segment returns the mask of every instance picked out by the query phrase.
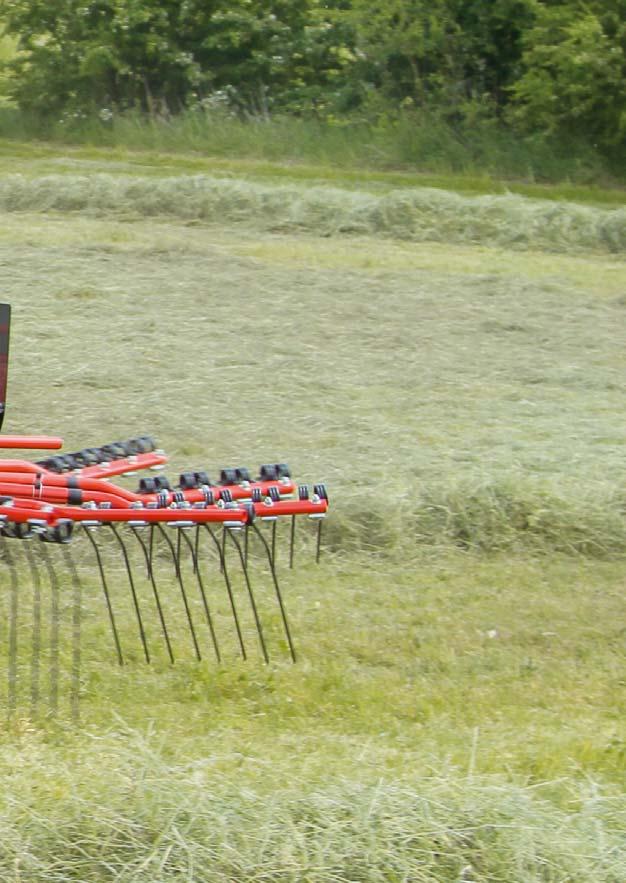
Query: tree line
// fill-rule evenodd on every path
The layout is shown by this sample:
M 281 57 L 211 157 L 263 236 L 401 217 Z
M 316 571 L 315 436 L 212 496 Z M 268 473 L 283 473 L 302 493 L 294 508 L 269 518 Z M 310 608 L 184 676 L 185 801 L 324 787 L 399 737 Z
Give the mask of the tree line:
M 444 115 L 447 120 L 500 120 L 525 132 L 586 139 L 613 155 L 626 145 L 626 0 L 384 0 L 142 0 L 0 0 L 0 22 L 18 41 L 18 53 L 9 63 L 9 95 L 21 108 L 44 115 L 97 112 L 102 119 L 132 109 L 163 117 L 187 110 L 218 109 L 258 119 L 285 112 L 328 120 L 371 119 L 427 108 Z

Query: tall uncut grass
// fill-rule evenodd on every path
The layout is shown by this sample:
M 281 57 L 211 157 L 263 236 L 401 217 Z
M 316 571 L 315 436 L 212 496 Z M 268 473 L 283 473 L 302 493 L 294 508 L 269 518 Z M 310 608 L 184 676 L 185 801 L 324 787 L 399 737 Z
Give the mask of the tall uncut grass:
M 269 120 L 244 120 L 219 112 L 187 112 L 168 119 L 153 119 L 137 114 L 117 114 L 106 124 L 97 117 L 69 114 L 62 119 L 48 120 L 30 116 L 12 107 L 0 108 L 0 137 L 28 140 L 36 138 L 68 144 L 82 144 L 144 150 L 196 152 L 215 157 L 260 159 L 268 161 L 325 164 L 346 168 L 359 167 L 372 169 L 413 168 L 432 173 L 483 174 L 534 181 L 590 183 L 624 180 L 621 164 L 612 165 L 586 142 L 559 144 L 542 137 L 524 138 L 491 120 L 466 122 L 453 127 L 437 113 L 420 112 L 372 123 L 366 119 L 324 121 L 277 116 Z
M 265 230 L 306 232 L 326 236 L 350 234 L 387 236 L 416 242 L 427 241 L 491 245 L 559 251 L 597 250 L 618 253 L 626 252 L 626 208 L 606 209 L 529 199 L 513 195 L 469 197 L 434 189 L 400 190 L 381 195 L 325 187 L 273 186 L 201 175 L 153 179 L 96 174 L 89 176 L 59 175 L 33 179 L 15 174 L 0 180 L 0 210 L 7 212 L 82 212 L 97 215 L 119 215 L 129 212 L 142 217 L 167 216 L 187 221 L 198 220 L 215 223 L 248 223 Z
M 264 792 L 212 771 L 212 757 L 186 764 L 168 762 L 154 737 L 149 740 L 130 733 L 125 738 L 91 738 L 77 768 L 50 766 L 51 750 L 30 740 L 4 757 L 16 764 L 9 787 L 0 796 L 0 819 L 3 835 L 0 847 L 0 873 L 5 883 L 67 883 L 71 881 L 130 883 L 230 883 L 308 881 L 316 883 L 406 881 L 476 881 L 540 883 L 616 883 L 626 875 L 626 798 L 588 784 L 561 783 L 571 807 L 558 808 L 543 796 L 551 786 L 523 788 L 495 778 L 454 782 L 436 777 L 405 781 L 382 778 L 374 785 L 343 781 L 324 788 L 295 780 Z M 115 774 L 105 779 L 99 774 L 103 762 L 109 769 L 115 761 Z

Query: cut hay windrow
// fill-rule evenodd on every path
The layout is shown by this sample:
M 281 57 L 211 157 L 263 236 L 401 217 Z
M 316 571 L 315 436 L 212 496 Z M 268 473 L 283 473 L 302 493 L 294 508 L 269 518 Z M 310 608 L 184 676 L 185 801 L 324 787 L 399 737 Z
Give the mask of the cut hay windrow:
M 578 555 L 598 559 L 622 559 L 626 553 L 626 511 L 623 490 L 606 487 L 579 488 L 579 494 L 529 478 L 508 480 L 504 478 L 485 481 L 470 478 L 434 483 L 425 483 L 398 508 L 396 499 L 384 501 L 376 509 L 372 508 L 366 495 L 358 492 L 342 496 L 342 507 L 325 533 L 325 544 L 328 549 L 372 554 L 386 558 L 401 557 L 407 561 L 418 557 L 429 549 L 439 551 L 458 549 L 489 554 L 505 553 Z
M 626 208 L 605 209 L 511 195 L 491 195 L 470 197 L 432 188 L 398 190 L 382 195 L 323 187 L 278 186 L 202 175 L 158 179 L 97 174 L 88 176 L 57 175 L 35 178 L 13 175 L 0 180 L 0 210 L 6 212 L 70 212 L 111 216 L 170 217 L 214 223 L 247 223 L 261 229 L 277 231 L 301 231 L 325 236 L 346 234 L 377 235 L 418 242 L 432 241 L 563 252 L 594 251 L 617 254 L 626 253 Z

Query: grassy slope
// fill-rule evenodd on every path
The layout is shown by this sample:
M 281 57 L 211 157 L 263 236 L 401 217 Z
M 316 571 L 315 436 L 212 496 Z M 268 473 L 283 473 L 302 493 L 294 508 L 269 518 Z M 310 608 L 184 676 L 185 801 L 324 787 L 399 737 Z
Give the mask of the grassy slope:
M 624 473 L 622 395 L 625 354 L 622 331 L 624 266 L 617 258 L 508 253 L 496 249 L 404 244 L 363 239 L 321 240 L 312 237 L 144 221 L 110 222 L 86 217 L 11 215 L 2 237 L 11 272 L 4 291 L 15 307 L 16 339 L 9 420 L 42 429 L 66 424 L 70 449 L 92 439 L 151 427 L 177 460 L 211 457 L 207 464 L 289 458 L 298 474 L 328 481 L 360 515 L 372 508 L 361 476 L 386 490 L 379 507 L 391 518 L 388 539 L 402 540 L 394 498 L 406 499 L 408 521 L 420 495 L 453 509 L 455 488 L 499 486 L 506 497 L 535 500 L 538 519 L 551 494 L 569 499 L 573 520 L 623 548 L 617 521 L 592 522 L 611 497 L 618 508 Z M 31 352 L 61 373 L 51 386 L 39 382 L 41 368 Z M 124 330 L 120 335 L 93 338 L 94 322 Z M 430 535 L 441 513 L 427 510 L 418 525 Z M 176 389 L 176 412 L 163 407 L 164 396 Z M 71 355 L 57 351 L 61 339 L 73 340 Z M 209 329 L 211 346 L 197 330 L 199 320 Z M 238 431 L 215 432 L 215 427 L 235 425 Z
M 387 171 L 322 164 L 308 164 L 300 161 L 284 162 L 252 157 L 243 158 L 229 151 L 222 155 L 206 155 L 199 151 L 151 151 L 121 147 L 108 148 L 66 145 L 60 150 L 59 145 L 42 142 L 18 142 L 0 139 L 0 173 L 32 176 L 108 172 L 130 175 L 159 177 L 184 174 L 205 174 L 274 183 L 303 183 L 310 186 L 325 185 L 378 193 L 400 188 L 433 187 L 465 194 L 516 194 L 540 199 L 563 200 L 592 205 L 623 207 L 626 195 L 621 187 L 608 188 L 563 182 L 557 185 L 537 184 L 512 180 L 503 181 L 487 174 L 434 174 L 415 170 L 416 166 L 399 171 Z
M 0 810 L 4 833 L 0 861 L 4 879 L 117 881 L 314 880 L 458 880 L 465 867 L 475 880 L 620 880 L 624 869 L 624 748 L 623 649 L 624 581 L 622 565 L 568 560 L 479 559 L 441 554 L 415 570 L 362 568 L 353 560 L 325 564 L 317 573 L 305 570 L 285 581 L 301 659 L 296 668 L 281 660 L 274 641 L 272 666 L 229 660 L 219 673 L 212 662 L 114 669 L 106 632 L 93 629 L 85 643 L 83 729 L 42 727 L 24 715 L 4 742 Z
M 114 670 L 102 609 L 85 624 L 83 731 L 32 722 L 25 699 L 5 743 L 2 866 L 6 880 L 450 880 L 617 880 L 623 877 L 624 750 L 623 663 L 624 578 L 621 562 L 538 552 L 575 545 L 578 531 L 622 550 L 623 412 L 625 267 L 619 256 L 523 253 L 482 246 L 406 243 L 362 237 L 332 239 L 139 218 L 100 219 L 79 214 L 4 214 L 0 234 L 5 298 L 15 306 L 8 430 L 63 432 L 69 449 L 146 429 L 155 431 L 178 467 L 288 459 L 301 480 L 327 479 L 335 500 L 328 538 L 343 549 L 315 571 L 302 556 L 299 571 L 283 576 L 302 661 L 295 668 L 283 661 L 276 621 L 270 620 L 273 660 L 270 668 L 236 663 L 228 621 L 219 619 L 229 663 L 219 672 L 211 662 Z M 469 545 L 523 549 L 526 554 L 483 556 L 451 547 L 469 529 Z M 528 503 L 522 530 L 510 502 Z M 130 646 L 133 624 L 127 611 L 122 630 Z M 432 545 L 416 553 L 415 535 L 425 535 Z M 99 589 L 83 569 L 93 605 Z M 115 600 L 124 607 L 120 571 Z

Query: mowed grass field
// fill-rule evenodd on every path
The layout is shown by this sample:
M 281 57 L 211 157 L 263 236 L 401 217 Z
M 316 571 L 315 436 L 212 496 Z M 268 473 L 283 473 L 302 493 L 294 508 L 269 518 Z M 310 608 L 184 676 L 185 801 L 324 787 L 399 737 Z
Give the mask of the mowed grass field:
M 66 157 L 67 174 L 28 179 L 27 205 L 14 203 L 15 179 L 1 181 L 0 254 L 3 299 L 14 306 L 7 431 L 61 433 L 69 450 L 150 431 L 171 455 L 173 476 L 182 470 L 286 460 L 300 482 L 326 481 L 332 502 L 321 565 L 315 567 L 311 542 L 301 544 L 293 573 L 279 552 L 279 570 L 300 660 L 292 666 L 265 593 L 272 662 L 237 660 L 227 615 L 218 621 L 226 650 L 223 664 L 193 662 L 189 651 L 173 669 L 160 658 L 148 668 L 136 650 L 118 670 L 97 581 L 80 559 L 90 617 L 85 622 L 80 726 L 71 723 L 66 689 L 55 721 L 29 714 L 27 680 L 3 737 L 0 866 L 6 881 L 51 881 L 620 881 L 626 876 L 624 674 L 626 630 L 626 491 L 624 384 L 626 364 L 626 268 L 617 213 L 579 206 L 553 205 L 553 224 L 569 233 L 545 249 L 531 230 L 520 230 L 521 244 L 495 245 L 487 224 L 467 235 L 441 221 L 434 196 L 426 234 L 372 233 L 332 226 L 332 211 L 343 199 L 335 181 L 321 225 L 302 221 L 306 184 L 295 194 L 277 191 L 281 223 L 255 219 L 250 194 L 259 183 L 234 178 L 218 213 L 184 212 L 190 181 L 150 177 L 174 205 L 178 185 L 182 209 L 169 214 L 102 166 L 97 199 Z M 494 209 L 504 221 L 548 224 L 542 205 L 504 196 Z M 126 639 L 135 628 L 119 563 L 111 577 Z M 458 197 L 464 215 L 486 213 L 485 204 Z M 68 622 L 71 586 L 62 579 L 62 620 Z M 413 192 L 395 195 L 396 204 L 415 206 L 421 197 Z M 584 240 L 590 228 L 612 230 L 611 237 Z M 344 201 L 358 220 L 353 181 Z M 267 574 L 257 559 L 256 580 L 266 584 Z M 221 589 L 214 561 L 214 597 Z

